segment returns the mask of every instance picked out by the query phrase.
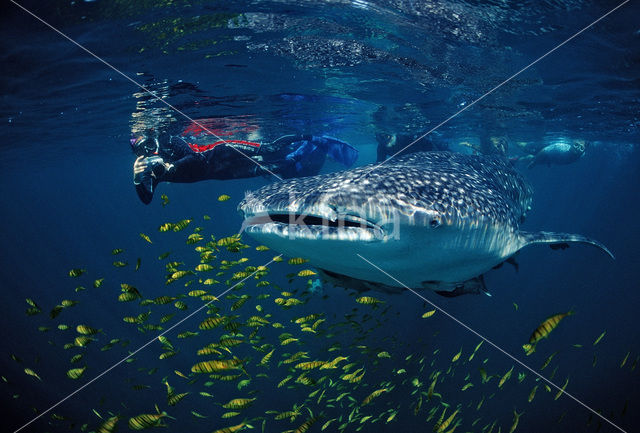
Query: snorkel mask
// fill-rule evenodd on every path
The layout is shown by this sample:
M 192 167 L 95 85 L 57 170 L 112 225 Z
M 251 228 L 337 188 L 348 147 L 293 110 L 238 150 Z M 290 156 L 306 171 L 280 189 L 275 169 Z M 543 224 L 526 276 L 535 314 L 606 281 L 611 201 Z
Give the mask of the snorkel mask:
M 133 153 L 139 156 L 147 156 L 157 154 L 159 149 L 159 143 L 156 137 L 149 137 L 143 134 L 137 136 L 132 133 L 130 140 L 130 143 Z
M 581 155 L 585 153 L 586 148 L 586 144 L 585 140 L 579 139 L 575 139 L 577 140 L 574 140 L 571 146 L 573 151 L 576 153 Z

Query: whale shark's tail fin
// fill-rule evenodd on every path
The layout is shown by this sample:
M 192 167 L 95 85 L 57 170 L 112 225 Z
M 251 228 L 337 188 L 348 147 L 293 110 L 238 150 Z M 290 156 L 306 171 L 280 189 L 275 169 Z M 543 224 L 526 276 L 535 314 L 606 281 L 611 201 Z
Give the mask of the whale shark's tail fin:
M 606 253 L 612 258 L 616 259 L 608 248 L 598 241 L 589 238 L 581 235 L 576 234 L 549 232 L 521 232 L 519 233 L 523 241 L 523 247 L 532 244 L 550 244 L 551 249 L 564 249 L 569 247 L 568 243 L 572 242 L 590 244 L 600 249 Z

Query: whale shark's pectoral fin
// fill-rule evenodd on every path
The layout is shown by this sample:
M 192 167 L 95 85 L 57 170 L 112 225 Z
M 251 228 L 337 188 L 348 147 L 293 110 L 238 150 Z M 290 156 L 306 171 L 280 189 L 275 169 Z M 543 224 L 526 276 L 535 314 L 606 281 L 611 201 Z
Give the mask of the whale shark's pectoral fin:
M 492 269 L 498 269 L 502 267 L 504 263 L 508 263 L 513 266 L 516 272 L 520 271 L 519 270 L 519 265 L 515 259 L 514 257 L 511 257 L 506 260 L 493 267 Z
M 323 269 L 318 269 L 320 275 L 322 279 L 336 286 L 354 289 L 360 292 L 363 292 L 371 290 L 397 294 L 402 292 L 406 289 L 399 287 L 395 287 L 385 284 L 377 282 L 359 279 L 336 273 Z
M 616 259 L 608 248 L 598 241 L 589 238 L 581 235 L 576 234 L 549 232 L 521 232 L 518 233 L 524 241 L 522 247 L 533 244 L 550 244 L 551 249 L 565 249 L 569 247 L 569 242 L 582 243 L 592 245 L 607 253 L 611 258 Z
M 519 270 L 519 265 L 515 258 L 513 257 L 511 257 L 504 261 L 507 263 L 508 263 L 513 266 L 516 272 L 520 271 Z
M 428 281 L 422 282 L 423 287 L 434 291 L 438 294 L 445 297 L 455 297 L 467 294 L 486 294 L 487 296 L 491 296 L 487 289 L 482 275 L 479 276 L 461 283 L 447 283 Z

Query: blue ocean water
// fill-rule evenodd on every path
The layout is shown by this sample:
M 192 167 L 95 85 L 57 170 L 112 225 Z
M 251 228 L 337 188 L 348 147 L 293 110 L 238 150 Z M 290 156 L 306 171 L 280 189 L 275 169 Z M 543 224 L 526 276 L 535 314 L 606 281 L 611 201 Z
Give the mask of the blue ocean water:
M 640 38 L 637 3 L 631 1 L 474 104 L 477 99 L 621 3 L 606 1 L 184 1 L 94 1 L 17 2 L 176 108 L 180 114 L 149 97 L 139 87 L 14 4 L 2 5 L 2 87 L 0 165 L 3 304 L 0 325 L 4 332 L 0 365 L 3 424 L 8 432 L 19 429 L 82 386 L 90 383 L 21 431 L 95 431 L 108 417 L 119 416 L 118 431 L 127 431 L 130 418 L 165 411 L 166 431 L 208 432 L 245 423 L 263 432 L 301 429 L 306 420 L 318 418 L 308 431 L 335 431 L 427 431 L 459 409 L 450 427 L 462 432 L 510 431 L 515 413 L 522 413 L 515 431 L 538 432 L 621 431 L 638 430 L 640 336 L 635 319 L 640 302 L 639 212 Z M 584 404 L 545 388 L 545 382 L 486 341 L 469 361 L 480 338 L 440 312 L 424 320 L 420 315 L 434 308 L 411 294 L 366 293 L 385 302 L 376 307 L 355 303 L 355 291 L 324 284 L 321 290 L 308 291 L 307 278 L 288 277 L 309 265 L 269 264 L 268 287 L 256 287 L 256 279 L 213 304 L 240 326 L 243 342 L 219 357 L 246 359 L 246 371 L 232 370 L 241 376 L 229 382 L 190 372 L 193 365 L 208 358 L 195 352 L 234 330 L 199 330 L 208 312 L 198 312 L 166 334 L 174 349 L 169 350 L 153 338 L 205 304 L 197 297 L 187 296 L 164 305 L 117 301 L 123 283 L 137 287 L 144 299 L 183 295 L 198 288 L 221 294 L 234 272 L 267 263 L 276 253 L 256 251 L 253 239 L 241 239 L 250 247 L 233 253 L 221 247 L 215 261 L 249 259 L 216 278 L 221 282 L 207 287 L 191 275 L 167 285 L 167 261 L 184 262 L 180 269 L 194 269 L 201 256 L 185 239 L 199 226 L 206 241 L 236 234 L 242 221 L 235 208 L 245 193 L 275 180 L 267 177 L 186 184 L 161 183 L 151 205 L 140 204 L 132 183 L 131 132 L 151 128 L 180 130 L 191 122 L 186 117 L 215 120 L 221 130 L 242 135 L 256 130 L 266 142 L 285 134 L 326 134 L 346 141 L 359 148 L 358 166 L 376 161 L 376 132 L 420 135 L 434 129 L 429 138 L 464 153 L 496 137 L 508 143 L 507 157 L 526 159 L 524 150 L 577 139 L 588 143 L 583 157 L 571 165 L 517 165 L 534 189 L 534 204 L 522 229 L 581 233 L 599 240 L 615 253 L 615 261 L 583 245 L 556 252 L 540 245 L 518 253 L 519 271 L 507 265 L 484 276 L 493 297 L 467 295 L 449 299 L 425 291 L 428 299 L 560 387 Z M 281 362 L 296 352 L 308 352 L 301 362 L 347 356 L 352 369 L 310 370 L 311 386 L 296 382 L 303 370 Z M 529 357 L 520 348 L 544 318 L 573 310 Z M 63 348 L 77 337 L 81 323 L 101 330 L 90 345 Z M 255 398 L 249 407 L 226 419 L 224 404 L 235 398 Z M 295 318 L 319 313 L 318 332 L 303 332 Z M 286 310 L 274 302 L 284 291 L 306 303 Z M 160 224 L 192 219 L 184 231 L 160 233 Z M 253 336 L 248 318 L 267 315 L 270 323 Z M 167 400 L 167 384 L 187 396 L 173 406 Z M 64 300 L 78 301 L 52 319 L 49 313 Z M 361 368 L 366 373 L 359 383 L 340 378 Z M 373 390 L 388 389 L 366 406 L 360 404 Z M 67 378 L 68 369 L 87 367 L 79 380 Z M 133 325 L 122 320 L 149 312 L 149 319 Z M 34 301 L 42 312 L 28 316 L 26 298 Z M 92 380 L 152 340 L 129 360 Z M 273 347 L 270 367 L 257 365 Z M 283 332 L 300 340 L 282 347 Z M 499 387 L 497 382 L 514 365 L 512 377 Z M 341 169 L 337 163 L 326 162 L 324 173 Z M 276 420 L 277 413 L 294 410 L 297 415 Z M 79 267 L 87 272 L 73 279 L 68 272 Z M 245 295 L 251 296 L 239 309 L 231 306 Z M 178 338 L 185 331 L 199 332 L 198 337 Z M 174 307 L 177 300 L 187 303 L 187 311 Z M 427 397 L 437 371 L 435 394 Z M 163 207 L 159 195 L 166 194 L 170 203 Z M 176 314 L 164 324 L 159 319 L 166 314 Z M 586 406 L 601 413 L 610 423 L 595 415 Z M 481 369 L 492 377 L 483 384 Z M 277 385 L 290 374 L 289 384 Z

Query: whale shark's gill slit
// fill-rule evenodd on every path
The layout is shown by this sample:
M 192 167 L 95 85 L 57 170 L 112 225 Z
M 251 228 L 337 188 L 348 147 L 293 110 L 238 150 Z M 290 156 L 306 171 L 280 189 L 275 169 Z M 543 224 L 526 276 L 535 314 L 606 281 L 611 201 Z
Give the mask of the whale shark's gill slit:
M 289 225 L 290 224 L 312 226 L 343 227 L 353 227 L 360 228 L 375 229 L 376 226 L 364 220 L 360 221 L 354 221 L 344 218 L 338 218 L 334 221 L 316 216 L 293 213 L 285 213 L 287 214 L 279 213 L 270 213 L 269 217 L 271 221 Z

